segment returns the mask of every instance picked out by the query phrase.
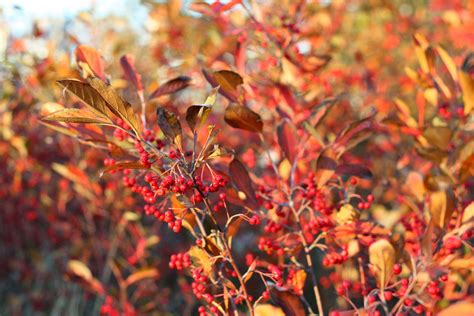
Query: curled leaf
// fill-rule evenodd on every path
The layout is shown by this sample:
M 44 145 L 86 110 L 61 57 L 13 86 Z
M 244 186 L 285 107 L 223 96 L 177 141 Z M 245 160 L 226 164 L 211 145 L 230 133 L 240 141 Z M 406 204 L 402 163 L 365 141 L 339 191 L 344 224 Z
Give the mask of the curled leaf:
M 161 107 L 157 108 L 157 116 L 158 124 L 165 136 L 169 139 L 181 149 L 182 147 L 182 128 L 178 118 L 175 114 Z
M 465 59 L 459 73 L 459 81 L 461 88 L 463 92 L 464 112 L 465 115 L 469 115 L 474 108 L 474 78 L 473 74 L 474 66 L 474 53 L 471 52 Z
M 263 129 L 263 123 L 260 116 L 256 113 L 244 106 L 233 103 L 226 108 L 224 118 L 227 123 L 231 126 L 235 128 L 246 130 L 252 132 L 256 132 L 261 133 Z
M 135 283 L 145 279 L 156 278 L 159 276 L 159 271 L 155 268 L 146 268 L 135 272 L 128 276 L 126 280 L 125 281 L 126 286 L 129 286 Z
M 190 129 L 194 132 L 206 121 L 211 110 L 211 106 L 206 104 L 202 104 L 204 105 L 192 105 L 187 109 L 186 114 L 186 120 Z

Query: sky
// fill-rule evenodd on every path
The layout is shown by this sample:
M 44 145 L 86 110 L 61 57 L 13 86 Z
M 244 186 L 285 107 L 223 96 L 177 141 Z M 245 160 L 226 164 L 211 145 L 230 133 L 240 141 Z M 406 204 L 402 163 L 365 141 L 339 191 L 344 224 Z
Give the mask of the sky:
M 31 31 L 31 21 L 38 19 L 46 19 L 50 18 L 59 19 L 71 18 L 79 12 L 87 10 L 94 6 L 96 14 L 100 16 L 108 14 L 114 14 L 128 16 L 131 20 L 140 21 L 144 21 L 138 17 L 143 17 L 147 9 L 140 5 L 140 0 L 0 0 L 0 10 L 3 10 L 3 17 L 9 25 L 13 33 L 20 35 L 23 33 Z

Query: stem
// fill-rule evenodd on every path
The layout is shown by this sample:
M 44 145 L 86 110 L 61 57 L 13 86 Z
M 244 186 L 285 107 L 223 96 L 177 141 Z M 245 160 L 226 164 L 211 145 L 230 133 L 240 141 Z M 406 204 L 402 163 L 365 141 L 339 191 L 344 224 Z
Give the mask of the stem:
M 228 254 L 229 260 L 230 263 L 233 269 L 236 273 L 243 292 L 245 301 L 248 308 L 251 316 L 254 316 L 254 311 L 251 303 L 249 300 L 247 292 L 246 287 L 241 274 L 236 265 L 234 260 L 230 249 L 225 238 L 222 238 L 224 236 L 220 236 Z
M 315 297 L 318 309 L 318 311 L 319 315 L 324 316 L 323 308 L 320 294 L 319 289 L 317 285 L 317 281 L 316 276 L 314 272 L 312 260 L 310 253 L 311 251 L 309 247 L 308 246 L 303 234 L 301 233 L 300 232 L 300 237 L 302 241 L 304 247 L 307 264 L 309 269 Z

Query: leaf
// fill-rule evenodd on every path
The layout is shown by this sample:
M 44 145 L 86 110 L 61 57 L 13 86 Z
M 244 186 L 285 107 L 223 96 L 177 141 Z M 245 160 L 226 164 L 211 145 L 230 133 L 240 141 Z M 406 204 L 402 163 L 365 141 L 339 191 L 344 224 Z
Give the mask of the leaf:
M 149 99 L 157 98 L 160 96 L 171 94 L 179 91 L 184 89 L 190 85 L 191 83 L 191 78 L 186 76 L 181 76 L 174 78 L 166 82 L 160 86 L 153 92 L 150 94 Z
M 126 79 L 132 83 L 138 91 L 143 91 L 142 78 L 140 74 L 137 71 L 135 67 L 135 62 L 133 56 L 127 54 L 127 55 L 122 56 L 120 59 L 120 63 L 124 72 Z
M 109 110 L 118 117 L 127 122 L 138 136 L 140 129 L 140 125 L 130 104 L 122 99 L 113 89 L 113 88 L 97 78 L 89 78 L 88 83 L 73 79 L 59 80 L 58 83 L 81 100 L 100 116 L 104 116 L 109 117 Z
M 93 276 L 92 273 L 88 267 L 82 262 L 78 260 L 69 260 L 67 266 L 67 273 L 72 274 L 75 276 L 90 282 L 91 281 L 93 280 Z
M 435 126 L 425 128 L 423 133 L 423 137 L 428 141 L 430 145 L 444 151 L 448 151 L 452 135 L 452 131 L 449 127 Z
M 128 169 L 148 169 L 148 167 L 137 161 L 138 162 L 118 162 L 112 165 L 108 166 L 101 172 L 100 177 L 102 177 L 105 173 L 109 173 L 113 171 Z
M 182 149 L 182 128 L 178 118 L 175 114 L 161 107 L 157 108 L 157 116 L 158 124 L 165 136 L 169 139 L 181 149 Z
M 97 124 L 110 125 L 111 123 L 109 119 L 103 116 L 93 115 L 95 114 L 83 109 L 76 109 L 65 109 L 58 111 L 52 113 L 40 119 L 50 121 L 56 121 L 70 123 L 80 123 Z
M 210 105 L 204 104 L 202 105 L 192 105 L 187 109 L 186 114 L 186 120 L 190 129 L 194 132 L 199 129 L 200 126 L 207 120 L 208 116 L 212 109 Z
M 286 316 L 295 316 L 306 315 L 306 312 L 301 301 L 299 297 L 289 291 L 284 291 L 278 290 L 275 286 L 270 290 L 270 294 L 272 298 L 277 304 L 277 305 L 281 307 L 283 311 Z
M 127 287 L 135 283 L 145 279 L 156 278 L 160 275 L 158 270 L 155 268 L 146 268 L 135 272 L 128 276 L 126 280 L 125 279 L 125 283 Z
M 316 161 L 316 177 L 318 186 L 321 187 L 329 181 L 334 174 L 337 166 L 337 159 L 336 155 L 334 151 L 330 146 L 322 150 Z
M 474 53 L 471 52 L 466 58 L 463 63 L 463 65 L 459 73 L 459 82 L 463 93 L 464 111 L 464 115 L 469 115 L 474 108 L 474 78 L 472 74 L 472 70 L 474 67 Z
M 97 78 L 89 78 L 88 81 L 91 87 L 95 89 L 102 97 L 105 101 L 111 111 L 125 122 L 134 130 L 137 135 L 140 135 L 140 125 L 131 104 L 122 99 L 118 93 L 109 85 Z
M 201 248 L 197 246 L 192 246 L 188 252 L 192 260 L 194 265 L 199 268 L 202 268 L 205 275 L 209 277 L 213 276 L 213 264 L 212 259 L 208 253 L 204 250 Z
M 462 219 L 462 223 L 465 224 L 472 220 L 474 217 L 474 202 L 472 202 L 464 209 Z
M 76 48 L 75 53 L 76 59 L 81 67 L 81 68 L 85 68 L 83 64 L 86 64 L 92 72 L 93 75 L 104 80 L 106 79 L 104 69 L 105 71 L 105 62 L 100 54 L 95 48 L 84 45 L 81 45 Z M 82 69 L 87 72 L 88 70 Z
M 256 113 L 244 106 L 239 105 L 235 103 L 232 103 L 226 108 L 224 118 L 226 122 L 231 126 L 235 128 L 246 130 L 252 132 L 256 132 L 261 133 L 263 129 L 263 123 L 260 116 Z
M 384 239 L 379 239 L 379 240 L 371 244 L 369 248 L 369 258 L 370 264 L 374 267 L 378 285 L 381 289 L 383 294 L 384 288 L 389 281 L 392 275 L 393 267 L 395 263 L 396 254 L 395 250 L 388 240 Z
M 274 306 L 270 304 L 258 304 L 255 308 L 254 310 L 255 316 L 285 316 L 285 314 L 281 308 Z
M 298 270 L 295 274 L 291 280 L 291 283 L 295 289 L 296 289 L 301 293 L 303 293 L 303 291 L 307 275 L 305 271 L 303 270 Z
M 436 50 L 442 61 L 448 70 L 453 80 L 456 81 L 458 80 L 457 72 L 457 68 L 456 65 L 453 60 L 447 52 L 440 46 L 436 46 Z
M 338 225 L 342 225 L 347 223 L 354 222 L 358 220 L 360 216 L 360 213 L 350 204 L 344 204 L 339 210 L 336 215 L 336 221 Z
M 437 191 L 430 194 L 429 209 L 432 219 L 437 226 L 441 228 L 445 228 L 448 224 L 454 209 L 455 198 L 452 190 L 448 189 L 447 190 Z
M 257 201 L 255 197 L 255 191 L 252 186 L 252 182 L 248 173 L 244 165 L 235 157 L 231 162 L 229 166 L 229 173 L 232 181 L 239 191 L 244 192 L 246 201 L 250 202 L 250 207 L 257 207 L 258 205 Z
M 471 316 L 474 309 L 474 303 L 472 300 L 466 299 L 453 304 L 439 312 L 438 316 L 454 316 L 452 315 L 461 316 Z
M 243 84 L 243 80 L 241 76 L 237 73 L 229 70 L 222 70 L 211 73 L 203 69 L 203 73 L 205 77 L 211 85 L 213 87 L 219 87 L 219 92 L 221 94 L 232 102 L 239 102 L 239 93 L 237 89 L 239 85 Z
M 349 164 L 341 164 L 337 166 L 335 170 L 336 174 L 340 175 L 344 175 L 353 176 L 361 178 L 368 179 L 372 178 L 372 173 L 369 168 L 361 164 L 351 164 L 347 163 Z
M 284 119 L 277 128 L 277 132 L 278 142 L 287 159 L 293 164 L 298 152 L 298 146 L 297 133 L 296 129 L 292 123 L 288 119 Z

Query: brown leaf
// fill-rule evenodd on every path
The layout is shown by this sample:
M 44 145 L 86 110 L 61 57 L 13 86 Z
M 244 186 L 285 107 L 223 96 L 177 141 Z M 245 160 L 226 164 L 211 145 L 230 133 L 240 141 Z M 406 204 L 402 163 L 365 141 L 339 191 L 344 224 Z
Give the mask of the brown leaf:
M 204 104 L 202 105 L 192 105 L 187 109 L 186 114 L 186 120 L 190 129 L 194 132 L 199 129 L 200 126 L 206 121 L 211 110 L 212 109 L 210 105 Z
M 158 124 L 165 136 L 169 139 L 181 149 L 182 147 L 182 128 L 179 120 L 177 116 L 173 113 L 161 107 L 157 108 L 157 116 Z
M 448 224 L 455 206 L 455 199 L 454 194 L 451 189 L 441 191 L 437 191 L 430 194 L 430 198 L 429 209 L 432 219 L 437 226 L 441 228 L 445 228 Z
M 368 179 L 372 178 L 372 173 L 369 168 L 361 164 L 352 164 L 346 163 L 348 164 L 341 164 L 337 166 L 335 170 L 336 174 L 340 175 L 344 175 L 353 176 L 361 178 Z
M 261 133 L 263 129 L 263 123 L 260 116 L 256 113 L 244 106 L 239 105 L 235 103 L 232 103 L 226 108 L 224 118 L 227 123 L 231 126 L 235 128 L 246 130 L 252 132 L 256 132 Z
M 135 272 L 128 276 L 126 280 L 125 279 L 125 283 L 127 287 L 133 284 L 142 280 L 147 279 L 153 278 L 154 279 L 158 277 L 159 275 L 159 271 L 155 268 L 146 268 Z
M 448 150 L 452 135 L 452 130 L 448 127 L 427 127 L 423 132 L 423 137 L 428 141 L 430 145 L 444 151 Z
M 72 79 L 58 81 L 58 83 L 81 100 L 100 116 L 104 116 L 109 117 L 109 110 L 118 117 L 128 123 L 138 136 L 140 130 L 140 126 L 136 116 L 130 104 L 122 99 L 113 88 L 97 78 L 89 78 L 87 83 Z
M 181 76 L 174 78 L 166 82 L 160 86 L 154 91 L 153 91 L 149 97 L 150 100 L 157 97 L 165 95 L 172 94 L 184 89 L 190 85 L 191 83 L 191 78 L 186 76 Z
M 92 72 L 94 76 L 95 76 L 104 80 L 106 79 L 104 69 L 105 71 L 105 63 L 100 53 L 94 48 L 85 45 L 81 45 L 76 48 L 75 53 L 76 59 L 80 65 L 83 63 L 87 65 Z
M 391 278 L 394 264 L 395 264 L 396 253 L 393 247 L 390 242 L 385 239 L 380 239 L 369 246 L 369 260 L 375 271 L 376 276 L 378 284 L 382 291 Z
M 132 83 L 138 91 L 143 91 L 142 78 L 140 74 L 136 71 L 135 64 L 133 56 L 127 54 L 127 55 L 122 56 L 120 59 L 120 63 L 124 72 L 126 79 Z
M 258 205 L 255 196 L 255 191 L 252 186 L 252 182 L 248 173 L 244 165 L 235 157 L 231 162 L 229 166 L 229 173 L 232 181 L 239 191 L 244 192 L 246 200 L 250 203 L 249 207 L 257 207 Z
M 235 72 L 228 70 L 222 70 L 211 73 L 203 69 L 203 73 L 205 77 L 213 88 L 219 86 L 219 92 L 221 94 L 232 102 L 239 102 L 239 93 L 237 89 L 239 85 L 243 84 L 243 80 L 241 76 Z
M 109 85 L 103 81 L 97 78 L 89 78 L 88 81 L 91 87 L 95 89 L 102 97 L 105 101 L 111 111 L 129 125 L 135 132 L 138 136 L 140 133 L 140 124 L 130 103 L 129 103 L 122 99 L 118 93 Z
M 110 120 L 106 117 L 97 115 L 83 109 L 78 109 L 72 108 L 74 109 L 65 109 L 58 111 L 52 113 L 40 119 L 47 121 L 56 121 L 70 123 L 79 123 L 98 124 L 109 125 L 111 124 Z
M 303 306 L 303 304 L 298 296 L 294 294 L 289 291 L 281 291 L 274 287 L 271 289 L 270 294 L 273 300 L 276 302 L 279 307 L 281 307 L 286 316 L 297 316 L 306 315 L 306 312 Z
M 102 177 L 105 173 L 109 173 L 113 171 L 128 169 L 148 169 L 148 167 L 144 165 L 140 162 L 118 162 L 114 164 L 109 166 L 108 166 L 101 172 L 100 177 Z
M 277 127 L 277 132 L 278 142 L 287 159 L 293 164 L 294 161 L 297 155 L 298 149 L 298 143 L 296 129 L 292 123 L 288 119 L 284 119 Z

